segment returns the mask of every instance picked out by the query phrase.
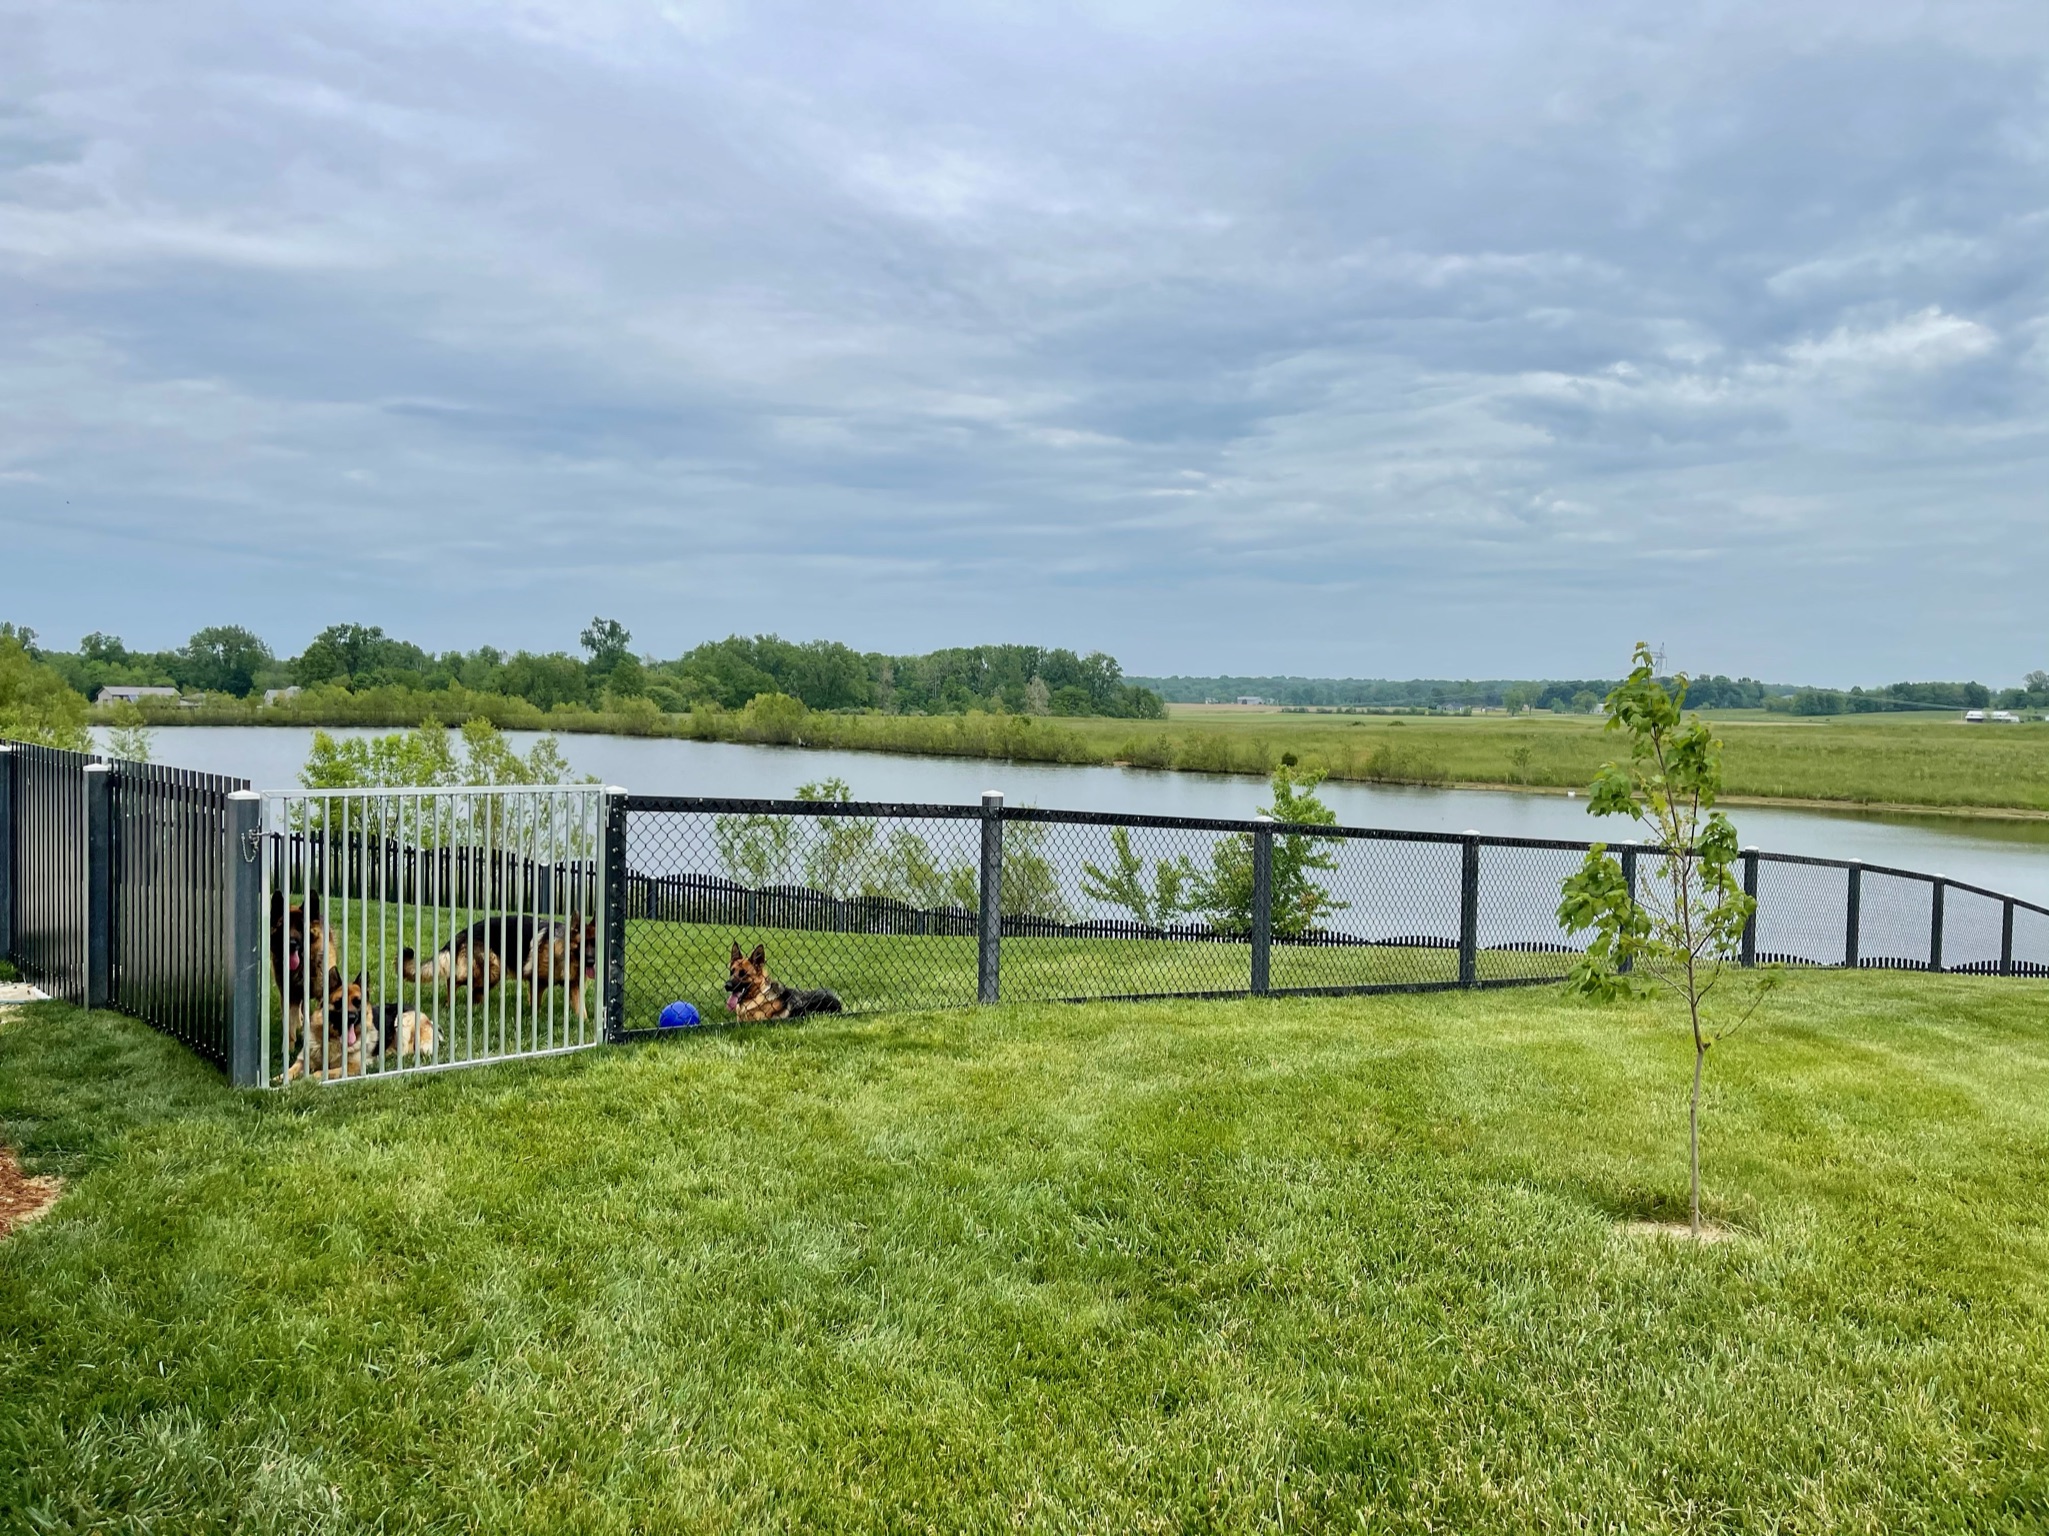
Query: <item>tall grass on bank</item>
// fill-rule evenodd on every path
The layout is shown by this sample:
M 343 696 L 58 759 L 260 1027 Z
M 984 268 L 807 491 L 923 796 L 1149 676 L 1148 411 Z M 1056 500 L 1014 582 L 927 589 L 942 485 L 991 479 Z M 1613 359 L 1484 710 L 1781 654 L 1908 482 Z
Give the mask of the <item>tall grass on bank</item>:
M 1619 746 L 1593 719 L 1577 717 L 1377 717 L 1260 715 L 1142 721 L 990 715 L 908 716 L 740 710 L 665 715 L 644 700 L 615 710 L 539 709 L 526 701 L 460 690 L 431 694 L 383 688 L 359 694 L 327 689 L 268 707 L 228 699 L 191 710 L 150 710 L 151 724 L 359 725 L 384 727 L 487 718 L 504 728 L 651 736 L 1060 764 L 1126 764 L 1143 768 L 1266 776 L 1288 756 L 1339 781 L 1434 785 L 1457 783 L 1542 788 L 1583 788 Z M 1813 720 L 1720 721 L 1729 796 L 1832 803 L 2049 811 L 2049 726 L 1967 726 L 1959 720 L 1872 716 Z
M 237 1095 L 175 1045 L 126 1020 L 43 1004 L 0 1021 L 0 1136 L 71 1186 L 53 1213 L 0 1245 L 0 1528 L 28 1530 L 1090 1530 L 2039 1532 L 2049 1519 L 2049 1225 L 2038 1191 L 2049 1144 L 2049 997 L 2024 983 L 1868 973 L 1802 977 L 1714 1084 L 1714 1203 L 1740 1235 L 1703 1248 L 1627 1229 L 1682 1208 L 1684 1042 L 1661 1019 L 1523 992 L 1336 1001 L 996 1009 L 731 1031 L 406 1082 Z

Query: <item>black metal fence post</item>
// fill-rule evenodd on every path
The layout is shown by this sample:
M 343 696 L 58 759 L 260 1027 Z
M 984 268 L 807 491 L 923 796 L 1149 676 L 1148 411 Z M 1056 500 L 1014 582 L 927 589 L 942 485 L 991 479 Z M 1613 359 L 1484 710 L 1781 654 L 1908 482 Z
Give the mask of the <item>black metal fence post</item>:
M 1946 882 L 1943 876 L 1937 875 L 1933 879 L 1931 911 L 1928 970 L 1936 972 L 1944 970 L 1943 959 L 1944 917 Z
M 1257 820 L 1263 824 L 1252 833 L 1253 879 L 1251 922 L 1251 966 L 1250 989 L 1254 995 L 1264 995 L 1270 990 L 1270 964 L 1272 925 L 1272 816 L 1259 816 Z
M 1462 987 L 1477 986 L 1478 917 L 1479 899 L 1480 841 L 1477 833 L 1469 831 L 1463 835 L 1460 898 L 1459 982 Z
M 1845 938 L 1845 968 L 1858 969 L 1861 963 L 1861 863 L 1853 862 L 1849 865 L 1847 877 Z
M 604 862 L 604 905 L 602 917 L 604 970 L 602 991 L 604 1039 L 611 1044 L 623 1038 L 626 964 L 625 908 L 627 879 L 627 792 L 623 787 L 607 786 L 604 792 L 603 858 Z
M 262 1010 L 264 1001 L 263 950 L 261 795 L 253 791 L 237 791 L 228 795 L 222 833 L 222 864 L 225 968 L 228 982 L 228 1065 L 231 1084 L 237 1087 L 261 1087 L 264 1083 Z
M 1000 953 L 1002 922 L 1001 904 L 1003 835 L 1003 794 L 992 789 L 982 795 L 978 941 L 978 1000 L 983 1003 L 997 1003 L 1000 993 Z
M 2013 940 L 2015 916 L 2015 900 L 2010 897 L 2003 901 L 2002 937 L 1999 975 L 2010 977 L 2013 973 Z
M 1621 864 L 1628 901 L 1633 909 L 1637 904 L 1637 888 L 1639 851 L 1634 845 L 1623 848 L 1621 855 Z M 1629 972 L 1633 967 L 1633 957 L 1625 953 L 1616 968 L 1622 972 Z
M 1740 942 L 1740 965 L 1747 967 L 1756 965 L 1756 902 L 1759 886 L 1759 851 L 1754 848 L 1742 851 L 1743 875 L 1743 891 L 1754 903 L 1743 927 Z
M 14 960 L 14 908 L 15 790 L 14 767 L 16 756 L 11 746 L 0 744 L 0 960 Z
M 110 1005 L 112 994 L 111 968 L 113 947 L 112 770 L 108 764 L 94 762 L 83 769 L 87 835 L 87 882 L 85 1008 L 101 1009 Z

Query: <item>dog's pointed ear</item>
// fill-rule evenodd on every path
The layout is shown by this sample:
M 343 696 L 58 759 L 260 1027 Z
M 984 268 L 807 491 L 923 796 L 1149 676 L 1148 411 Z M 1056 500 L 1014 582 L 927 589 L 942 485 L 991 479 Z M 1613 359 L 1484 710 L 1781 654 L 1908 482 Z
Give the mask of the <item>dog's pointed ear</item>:
M 739 962 L 742 957 L 742 950 L 738 943 L 734 942 L 731 948 L 731 961 L 735 963 Z
M 750 964 L 759 967 L 765 963 L 765 945 L 757 944 L 749 958 Z

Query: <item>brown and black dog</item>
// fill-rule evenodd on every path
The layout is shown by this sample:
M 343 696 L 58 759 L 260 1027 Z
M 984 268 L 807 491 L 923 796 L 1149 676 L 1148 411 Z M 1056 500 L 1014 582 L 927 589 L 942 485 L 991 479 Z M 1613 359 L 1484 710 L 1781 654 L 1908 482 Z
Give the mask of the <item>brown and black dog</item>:
M 843 1011 L 841 1000 L 831 990 L 799 990 L 776 981 L 766 972 L 765 946 L 758 944 L 746 957 L 737 943 L 732 946 L 727 993 L 727 1008 L 741 1023 L 786 1020 L 813 1014 L 836 1014 Z
M 288 1082 L 305 1073 L 317 1019 L 332 1043 L 336 1030 L 346 1030 L 347 993 L 339 970 L 332 963 L 333 946 L 318 894 L 309 894 L 302 903 L 291 903 L 284 892 L 276 891 L 271 902 L 269 957 L 274 982 L 283 1001 Z
M 586 986 L 596 975 L 598 944 L 595 918 L 579 924 L 531 917 L 498 915 L 478 920 L 423 963 L 410 948 L 403 950 L 400 969 L 404 979 L 466 988 L 474 1002 L 480 1002 L 491 988 L 511 979 L 527 986 L 537 1008 L 542 990 L 558 986 L 567 988 L 571 1008 L 579 1019 L 587 1018 L 584 996 Z
M 434 1058 L 438 1041 L 433 1019 L 396 1001 L 377 1006 L 366 1006 L 364 978 L 360 975 L 345 988 L 325 1014 L 325 1036 L 310 1044 L 286 1075 L 288 1081 L 305 1074 L 327 1080 L 421 1064 Z

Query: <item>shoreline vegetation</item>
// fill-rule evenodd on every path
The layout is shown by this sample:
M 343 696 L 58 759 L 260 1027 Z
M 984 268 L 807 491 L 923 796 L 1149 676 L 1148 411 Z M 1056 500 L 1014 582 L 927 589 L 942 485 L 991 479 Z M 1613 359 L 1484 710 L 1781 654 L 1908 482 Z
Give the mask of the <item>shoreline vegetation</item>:
M 1161 720 L 1040 716 L 977 711 L 937 716 L 811 710 L 784 694 L 762 694 L 737 710 L 701 703 L 685 713 L 665 712 L 643 697 L 613 702 L 611 709 L 560 705 L 546 710 L 524 699 L 456 687 L 428 694 L 398 687 L 351 691 L 329 685 L 269 703 L 216 696 L 197 706 L 94 707 L 93 724 L 158 726 L 409 727 L 487 719 L 502 729 L 610 735 L 1266 777 L 1279 765 L 1321 770 L 1334 782 L 1577 793 L 1620 746 L 1593 718 L 1573 716 L 1342 716 L 1245 711 L 1227 715 L 1172 712 Z M 1868 715 L 1800 720 L 1781 716 L 1719 719 L 1731 803 L 2013 819 L 2049 818 L 2049 742 L 2042 727 L 1966 726 L 1954 717 Z

